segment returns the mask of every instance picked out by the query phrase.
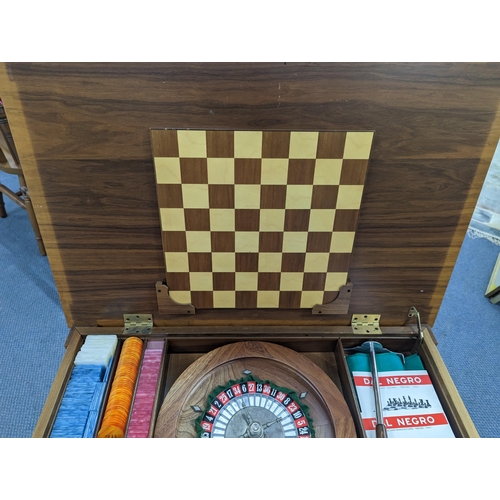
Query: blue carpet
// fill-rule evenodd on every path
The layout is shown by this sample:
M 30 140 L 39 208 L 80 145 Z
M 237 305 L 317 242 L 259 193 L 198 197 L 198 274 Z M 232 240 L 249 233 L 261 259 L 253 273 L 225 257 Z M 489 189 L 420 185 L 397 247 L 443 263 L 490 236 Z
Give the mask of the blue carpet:
M 30 437 L 34 429 L 64 352 L 64 342 L 69 330 L 66 324 L 47 258 L 39 255 L 34 234 L 25 211 L 6 198 L 7 218 L 0 221 L 0 437 Z M 466 237 L 437 319 L 433 329 L 439 342 L 438 348 L 481 437 L 500 437 L 500 422 L 496 416 L 500 413 L 499 381 L 500 369 L 497 354 L 500 350 L 500 305 L 493 305 L 483 296 L 500 248 L 486 240 Z M 0 181 L 16 191 L 17 178 L 0 172 Z
M 47 257 L 40 255 L 33 231 L 26 211 L 4 196 L 8 217 L 0 220 L 0 415 L 0 437 L 30 437 L 35 427 L 64 352 L 64 342 L 69 331 L 62 310 Z M 14 191 L 19 189 L 17 177 L 0 172 L 0 181 Z
M 438 348 L 477 429 L 481 437 L 500 437 L 500 423 L 498 418 L 500 407 L 500 363 L 498 357 L 500 350 L 500 305 L 493 305 L 484 295 L 493 268 L 500 251 L 500 248 L 486 239 L 475 239 L 466 236 L 437 318 L 433 330 L 439 343 Z

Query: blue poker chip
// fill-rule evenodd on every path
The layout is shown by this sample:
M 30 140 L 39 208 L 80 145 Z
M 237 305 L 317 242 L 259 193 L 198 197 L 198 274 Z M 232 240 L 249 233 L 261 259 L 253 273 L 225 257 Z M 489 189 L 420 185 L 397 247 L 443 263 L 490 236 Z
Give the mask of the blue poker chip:
M 75 363 L 49 437 L 94 437 L 98 418 L 103 402 L 107 383 L 110 377 L 114 350 L 112 336 L 107 340 L 100 336 L 92 337 L 88 336 L 86 342 L 75 359 Z M 98 344 L 107 344 L 101 349 Z

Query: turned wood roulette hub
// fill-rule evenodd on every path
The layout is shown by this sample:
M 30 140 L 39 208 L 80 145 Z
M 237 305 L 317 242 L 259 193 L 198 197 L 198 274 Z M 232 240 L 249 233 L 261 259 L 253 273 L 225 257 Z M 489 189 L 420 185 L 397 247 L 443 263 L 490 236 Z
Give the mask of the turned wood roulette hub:
M 158 416 L 154 437 L 184 438 L 193 437 L 242 437 L 246 438 L 313 437 L 357 437 L 349 409 L 340 391 L 326 373 L 306 357 L 286 347 L 266 342 L 249 341 L 225 345 L 204 355 L 187 368 L 172 386 L 163 403 Z

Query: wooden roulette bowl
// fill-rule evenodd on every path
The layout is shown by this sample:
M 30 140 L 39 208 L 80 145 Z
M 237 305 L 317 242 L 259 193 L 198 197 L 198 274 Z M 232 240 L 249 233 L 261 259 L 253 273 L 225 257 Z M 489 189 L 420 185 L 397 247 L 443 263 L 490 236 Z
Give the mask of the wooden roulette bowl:
M 232 382 L 236 382 L 235 399 L 227 403 L 227 407 L 217 401 L 217 414 L 229 416 L 224 410 L 232 411 L 228 424 L 221 424 L 220 416 L 216 417 L 224 429 L 218 436 L 205 432 L 203 437 L 331 437 L 356 438 L 354 425 L 349 409 L 340 391 L 326 373 L 306 357 L 286 347 L 266 342 L 248 341 L 225 345 L 202 356 L 185 370 L 172 386 L 161 407 L 157 420 L 154 437 L 163 438 L 179 438 L 198 437 L 203 432 L 197 424 L 213 406 L 209 402 L 220 386 L 230 391 Z M 279 408 L 278 399 L 266 402 L 270 410 L 264 409 L 264 397 L 248 399 L 248 394 L 238 394 L 239 389 L 250 390 L 254 385 L 246 383 L 248 379 L 267 383 L 267 391 L 274 389 L 272 394 L 287 393 L 299 405 L 308 421 L 309 435 L 300 435 L 297 422 L 302 422 L 295 415 L 293 425 L 284 426 L 285 421 L 291 422 L 291 406 L 287 407 L 288 413 Z M 296 435 L 285 429 L 297 428 Z M 252 406 L 247 401 L 263 401 Z M 193 407 L 199 407 L 202 413 L 195 411 Z M 229 408 L 230 403 L 236 410 Z

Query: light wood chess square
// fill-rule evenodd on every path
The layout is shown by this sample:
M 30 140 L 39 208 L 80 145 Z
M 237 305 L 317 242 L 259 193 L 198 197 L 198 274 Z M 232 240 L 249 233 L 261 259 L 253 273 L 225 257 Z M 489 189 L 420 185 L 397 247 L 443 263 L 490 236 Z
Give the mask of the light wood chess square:
M 275 308 L 279 307 L 279 303 L 280 293 L 279 291 L 265 291 L 259 290 L 257 293 L 257 307 L 262 308 Z
M 304 273 L 296 272 L 282 272 L 281 277 L 280 290 L 285 291 L 300 291 L 303 289 L 303 285 Z
M 301 297 L 301 301 L 300 308 L 311 308 L 318 304 L 322 304 L 323 300 L 324 292 L 320 291 L 303 291 Z
M 171 269 L 177 272 L 189 272 L 189 267 L 188 254 L 184 252 L 166 252 L 165 257 L 167 269 Z
M 235 232 L 235 252 L 259 252 L 259 232 Z
M 309 231 L 318 232 L 329 232 L 333 231 L 336 209 L 311 209 L 310 211 L 309 228 L 308 226 Z
M 191 290 L 194 291 L 213 291 L 213 276 L 211 272 L 191 272 L 189 274 Z
M 325 287 L 328 290 L 339 290 L 341 286 L 345 285 L 347 278 L 347 273 L 327 273 Z
M 330 250 L 331 253 L 350 253 L 353 247 L 355 232 L 342 232 L 340 231 L 332 233 L 331 243 Z
M 290 139 L 290 145 L 289 158 L 298 159 L 311 159 L 316 158 L 319 132 L 291 132 Z
M 261 168 L 261 181 L 262 185 L 286 185 L 288 176 L 288 159 L 283 159 L 262 159 Z
M 177 133 L 179 152 L 179 157 L 184 158 L 207 158 L 206 131 L 184 130 L 179 130 Z
M 330 256 L 330 253 L 309 253 L 305 255 L 304 272 L 313 273 L 325 272 L 328 268 L 328 264 Z
M 169 295 L 172 299 L 174 301 L 180 304 L 191 304 L 192 302 L 191 293 L 190 291 L 182 290 L 169 290 Z
M 235 277 L 235 291 L 252 291 L 257 290 L 258 276 L 258 272 L 236 272 Z
M 234 158 L 208 158 L 207 162 L 208 184 L 234 184 Z
M 180 158 L 175 158 L 164 157 L 160 158 L 155 158 L 155 167 L 156 171 L 157 183 L 162 184 L 181 184 L 180 162 Z
M 185 231 L 185 225 L 184 210 L 177 208 L 160 208 L 160 214 L 161 222 L 163 231 Z
M 211 230 L 216 231 L 235 231 L 235 213 L 234 209 L 210 209 L 210 226 Z
M 209 206 L 208 185 L 200 184 L 182 184 L 182 193 L 184 205 L 185 208 L 208 208 Z
M 285 232 L 283 235 L 283 252 L 290 253 L 305 253 L 307 245 L 308 233 L 306 232 Z
M 346 136 L 343 159 L 369 159 L 373 137 L 373 132 L 347 132 Z
M 281 272 L 282 262 L 282 253 L 266 253 L 262 252 L 259 254 L 258 267 L 258 272 Z
M 222 252 L 218 253 L 212 252 L 212 268 L 213 272 L 235 272 L 235 253 L 227 252 Z
M 262 131 L 234 131 L 234 152 L 235 158 L 262 158 Z
M 281 232 L 284 230 L 284 226 L 285 214 L 284 210 L 278 209 L 261 209 L 260 212 L 260 228 L 259 228 L 261 232 Z
M 186 233 L 187 251 L 190 252 L 209 253 L 212 251 L 211 240 L 211 236 L 210 232 L 206 231 L 188 231 Z
M 261 189 L 259 185 L 248 185 L 235 185 L 234 188 L 235 195 L 234 200 L 234 205 L 236 209 L 259 209 L 261 202 L 260 193 L 261 195 Z
M 337 200 L 337 209 L 358 209 L 360 208 L 363 191 L 363 185 L 340 185 L 339 188 Z
M 213 304 L 214 308 L 235 308 L 236 304 L 236 296 L 235 291 L 213 291 Z
M 316 159 L 315 166 L 313 185 L 338 185 L 340 182 L 340 178 L 342 167 L 342 159 Z
M 311 206 L 313 187 L 312 185 L 288 185 L 286 192 L 286 205 L 285 205 L 287 209 L 310 209 Z

